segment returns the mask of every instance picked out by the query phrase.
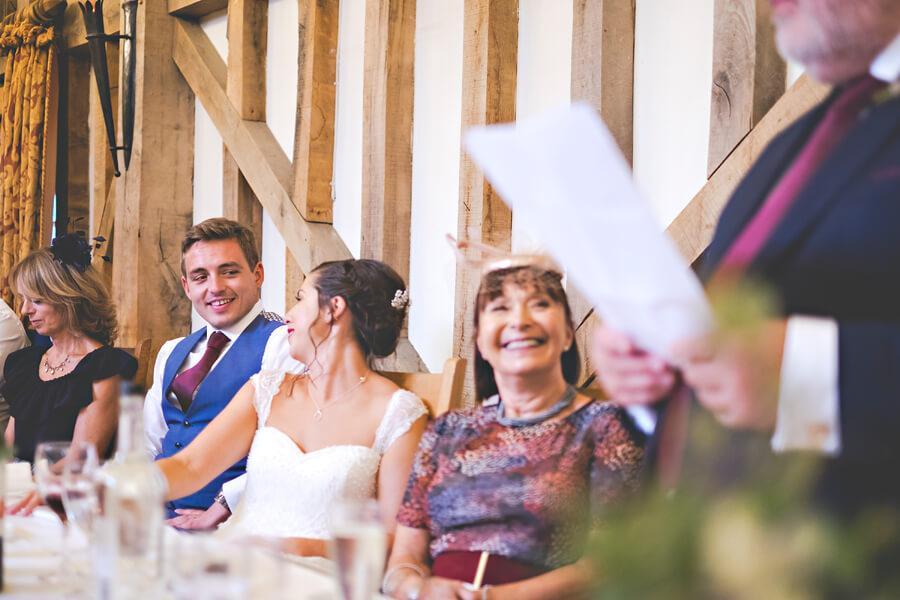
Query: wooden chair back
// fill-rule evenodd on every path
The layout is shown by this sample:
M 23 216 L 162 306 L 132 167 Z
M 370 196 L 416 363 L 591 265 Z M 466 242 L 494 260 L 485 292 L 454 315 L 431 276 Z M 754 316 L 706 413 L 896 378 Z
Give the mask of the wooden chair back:
M 135 357 L 138 362 L 138 368 L 133 379 L 133 382 L 140 385 L 147 391 L 152 384 L 153 372 L 153 365 L 156 353 L 153 348 L 152 338 L 143 338 L 134 348 L 126 347 L 119 348 Z
M 400 387 L 411 391 L 423 400 L 430 410 L 433 418 L 450 410 L 462 407 L 462 395 L 465 373 L 466 359 L 452 358 L 447 360 L 441 373 L 399 372 L 382 372 L 381 374 L 394 382 Z

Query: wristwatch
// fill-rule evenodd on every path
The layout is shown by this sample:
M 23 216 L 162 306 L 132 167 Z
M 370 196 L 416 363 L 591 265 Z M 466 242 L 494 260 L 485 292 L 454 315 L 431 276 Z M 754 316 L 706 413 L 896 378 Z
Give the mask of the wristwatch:
M 227 511 L 231 512 L 225 496 L 224 491 L 220 490 L 214 499 L 214 502 L 219 504 L 223 506 Z

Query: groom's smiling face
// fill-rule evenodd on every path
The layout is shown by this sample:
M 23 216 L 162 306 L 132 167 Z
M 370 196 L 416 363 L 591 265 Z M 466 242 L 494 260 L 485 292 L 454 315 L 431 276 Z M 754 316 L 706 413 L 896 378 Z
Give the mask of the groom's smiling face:
M 185 274 L 182 278 L 182 285 L 194 308 L 203 319 L 216 329 L 225 329 L 235 324 L 248 314 L 260 297 L 260 290 L 263 280 L 263 268 L 261 262 L 254 266 L 249 265 L 239 243 L 232 239 L 195 242 L 184 254 L 184 264 Z

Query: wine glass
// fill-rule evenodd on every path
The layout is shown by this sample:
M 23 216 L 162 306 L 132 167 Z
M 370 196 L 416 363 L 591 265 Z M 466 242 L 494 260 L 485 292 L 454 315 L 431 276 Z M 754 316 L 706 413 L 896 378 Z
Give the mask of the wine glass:
M 67 517 L 63 503 L 63 471 L 64 463 L 70 444 L 69 442 L 54 441 L 52 442 L 43 442 L 37 445 L 34 458 L 34 477 L 38 492 L 44 502 L 60 519 L 62 526 L 62 540 L 59 573 L 55 579 L 64 580 L 68 578 L 69 574 L 68 539 L 69 530 Z
M 331 553 L 337 567 L 336 574 L 339 591 L 343 600 L 367 600 L 377 593 L 384 568 L 386 548 L 386 535 L 377 502 L 373 499 L 365 500 L 343 500 L 336 503 L 332 511 L 329 528 L 332 537 Z
M 92 540 L 94 531 L 94 520 L 100 511 L 98 491 L 98 483 L 99 461 L 95 447 L 87 442 L 73 442 L 70 447 L 65 459 L 63 469 L 62 499 L 66 514 L 69 521 L 76 524 L 88 540 Z

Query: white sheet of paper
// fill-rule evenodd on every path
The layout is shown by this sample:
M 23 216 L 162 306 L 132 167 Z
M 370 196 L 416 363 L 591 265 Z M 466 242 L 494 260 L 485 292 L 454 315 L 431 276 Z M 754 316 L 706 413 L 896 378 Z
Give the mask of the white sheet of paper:
M 631 171 L 608 130 L 591 106 L 581 103 L 554 108 L 519 122 L 469 130 L 465 137 L 468 152 L 515 215 L 516 222 L 543 245 L 589 299 L 605 322 L 630 334 L 641 347 L 667 358 L 672 342 L 711 331 L 712 314 L 699 281 L 654 218 L 649 207 L 632 182 Z

